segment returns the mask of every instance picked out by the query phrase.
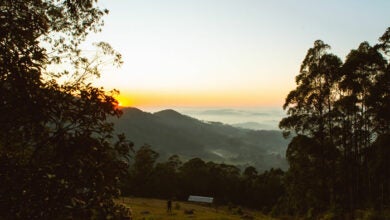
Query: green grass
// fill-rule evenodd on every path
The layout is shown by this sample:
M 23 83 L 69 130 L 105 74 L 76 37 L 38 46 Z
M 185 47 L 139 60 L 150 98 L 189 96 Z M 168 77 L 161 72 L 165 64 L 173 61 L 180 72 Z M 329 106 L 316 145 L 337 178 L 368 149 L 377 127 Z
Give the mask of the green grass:
M 257 220 L 270 220 L 274 219 L 264 215 L 260 212 L 246 209 L 242 209 L 243 215 L 241 215 L 237 214 L 237 208 L 229 211 L 227 207 L 218 207 L 218 210 L 211 206 L 179 201 L 173 201 L 172 206 L 172 213 L 167 213 L 166 206 L 166 200 L 153 199 L 141 198 L 132 198 L 123 198 L 117 201 L 127 207 L 131 208 L 134 220 L 183 220 L 187 219 L 208 220 L 243 220 L 244 215 L 250 216 Z M 190 215 L 183 212 L 186 210 L 194 210 L 194 214 Z

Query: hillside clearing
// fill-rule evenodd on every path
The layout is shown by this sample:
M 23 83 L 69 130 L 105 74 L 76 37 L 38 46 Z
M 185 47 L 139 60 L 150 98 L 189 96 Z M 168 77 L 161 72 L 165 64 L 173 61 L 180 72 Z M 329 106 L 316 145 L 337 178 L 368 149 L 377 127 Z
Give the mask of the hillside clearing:
M 133 214 L 134 220 L 163 220 L 167 219 L 172 220 L 195 219 L 202 220 L 240 220 L 245 219 L 268 220 L 272 220 L 273 218 L 268 217 L 257 211 L 250 210 L 237 208 L 234 208 L 230 210 L 225 206 L 223 207 L 218 207 L 218 211 L 213 207 L 193 203 L 178 201 L 173 201 L 172 209 L 172 213 L 167 213 L 167 201 L 158 199 L 136 198 L 130 197 L 132 198 L 123 198 L 117 201 L 123 204 L 127 207 L 131 208 Z M 188 210 L 193 210 L 193 214 L 185 214 L 185 211 L 190 211 Z M 240 215 L 240 211 L 242 214 Z

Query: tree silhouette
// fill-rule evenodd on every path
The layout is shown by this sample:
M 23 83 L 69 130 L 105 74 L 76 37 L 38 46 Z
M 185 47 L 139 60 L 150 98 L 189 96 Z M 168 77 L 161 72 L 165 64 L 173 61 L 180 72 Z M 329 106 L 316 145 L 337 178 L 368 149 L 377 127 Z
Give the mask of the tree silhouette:
M 112 116 L 118 116 L 122 113 L 117 107 L 117 101 L 102 89 L 91 86 L 87 80 L 90 75 L 99 75 L 97 60 L 81 56 L 80 44 L 91 31 L 99 31 L 102 24 L 101 17 L 109 11 L 98 9 L 94 0 L 79 1 L 13 0 L 6 0 L 0 2 L 0 104 L 0 179 L 0 219 L 89 219 L 120 218 L 127 215 L 126 210 L 113 202 L 113 197 L 119 195 L 118 182 L 126 170 L 128 153 L 131 147 L 122 136 L 113 145 L 113 126 L 105 119 Z M 120 56 L 108 44 L 98 43 L 103 55 L 111 55 L 115 63 L 121 64 Z M 66 70 L 58 72 L 50 71 L 50 65 L 67 64 Z M 62 84 L 64 76 L 70 79 Z
M 300 73 L 296 78 L 297 88 L 289 93 L 283 106 L 287 111 L 288 116 L 280 121 L 280 127 L 285 130 L 286 135 L 291 131 L 298 135 L 293 138 L 287 150 L 287 158 L 291 167 L 286 175 L 287 202 L 289 211 L 299 214 L 306 214 L 310 216 L 320 213 L 328 209 L 339 209 L 352 213 L 359 208 L 371 207 L 377 209 L 388 203 L 386 199 L 377 200 L 378 196 L 383 199 L 388 191 L 385 186 L 388 182 L 389 174 L 380 167 L 387 165 L 383 158 L 388 156 L 387 151 L 382 148 L 387 142 L 387 137 L 389 133 L 389 93 L 390 85 L 388 56 L 389 50 L 389 28 L 376 46 L 372 46 L 365 42 L 361 43 L 358 48 L 350 52 L 343 63 L 336 56 L 327 53 L 329 46 L 320 41 L 316 41 L 313 48 L 309 50 L 302 64 Z
M 332 129 L 332 124 L 330 114 L 333 103 L 335 98 L 331 92 L 335 83 L 339 77 L 339 69 L 341 65 L 340 59 L 334 55 L 326 53 L 330 46 L 319 40 L 314 42 L 314 47 L 309 49 L 306 56 L 301 65 L 300 73 L 296 78 L 297 88 L 289 93 L 283 108 L 287 110 L 289 117 L 282 119 L 279 126 L 287 131 L 292 130 L 298 134 L 306 135 L 319 138 L 323 140 L 328 137 Z
M 136 152 L 134 159 L 134 163 L 131 170 L 131 186 L 135 189 L 131 190 L 137 195 L 142 196 L 153 196 L 153 191 L 149 190 L 152 183 L 152 176 L 155 164 L 158 157 L 158 153 L 152 150 L 149 145 L 144 145 L 138 150 Z

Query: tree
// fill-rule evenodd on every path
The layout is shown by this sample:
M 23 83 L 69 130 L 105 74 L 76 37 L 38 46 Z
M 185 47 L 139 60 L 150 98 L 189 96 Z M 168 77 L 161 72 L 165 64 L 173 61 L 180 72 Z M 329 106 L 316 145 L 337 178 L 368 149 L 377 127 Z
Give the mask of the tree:
M 128 154 L 131 147 L 121 135 L 115 144 L 113 139 L 113 126 L 105 119 L 112 116 L 118 116 L 122 113 L 117 107 L 118 102 L 108 93 L 102 89 L 93 87 L 87 80 L 90 75 L 99 76 L 98 59 L 90 59 L 83 57 L 79 45 L 91 31 L 99 31 L 102 24 L 101 17 L 108 12 L 97 7 L 95 0 L 75 1 L 23 0 L 5 0 L 0 3 L 0 92 L 0 179 L 0 218 L 9 219 L 89 219 L 120 218 L 126 215 L 126 210 L 113 202 L 113 198 L 119 195 L 118 184 L 127 167 Z M 121 64 L 120 56 L 107 43 L 98 43 L 103 55 L 111 55 L 115 64 Z M 59 63 L 66 64 L 66 70 L 59 72 L 52 72 L 50 67 Z M 61 77 L 66 77 L 70 80 L 63 82 Z
M 194 158 L 189 160 L 182 165 L 180 169 L 180 186 L 183 190 L 185 194 L 180 197 L 185 198 L 189 195 L 187 194 L 194 195 L 203 195 L 207 196 L 211 192 L 209 189 L 209 182 L 208 180 L 209 174 L 207 166 L 205 162 L 199 158 Z
M 238 198 L 237 200 L 238 195 L 242 193 L 242 191 L 238 190 L 240 178 L 240 170 L 236 167 L 232 165 L 224 164 L 219 164 L 211 162 L 206 163 L 207 168 L 207 172 L 205 176 L 204 183 L 207 184 L 207 193 L 212 196 L 217 198 L 217 203 L 233 203 L 231 202 L 238 203 Z
M 135 195 L 146 196 L 152 196 L 152 192 L 149 187 L 153 184 L 152 182 L 153 178 L 152 177 L 154 169 L 155 163 L 159 155 L 158 153 L 151 149 L 150 145 L 144 145 L 138 150 L 136 152 L 134 159 L 134 163 L 131 170 L 131 190 Z
M 387 205 L 390 204 L 390 200 L 388 195 L 390 195 L 390 172 L 388 168 L 390 165 L 389 159 L 390 157 L 390 148 L 388 147 L 390 143 L 390 134 L 385 134 L 379 136 L 373 144 L 370 150 L 367 155 L 368 159 L 366 162 L 369 168 L 367 177 L 370 179 L 370 193 L 369 197 L 370 201 L 374 203 L 377 208 L 381 210 Z
M 302 64 L 300 74 L 296 77 L 297 88 L 290 92 L 283 107 L 287 110 L 288 116 L 280 121 L 280 127 L 287 132 L 294 131 L 297 136 L 293 138 L 287 149 L 287 157 L 290 167 L 286 175 L 286 187 L 288 196 L 286 200 L 293 212 L 303 214 L 323 211 L 327 209 L 339 209 L 353 213 L 356 209 L 370 207 L 376 209 L 384 207 L 388 200 L 379 198 L 385 198 L 388 193 L 387 187 L 382 187 L 388 184 L 388 173 L 382 168 L 387 165 L 386 160 L 388 153 L 384 147 L 388 142 L 389 127 L 390 79 L 388 59 L 390 28 L 381 36 L 379 45 L 371 46 L 366 42 L 361 43 L 357 49 L 351 50 L 343 64 L 338 58 L 325 52 L 329 47 L 321 41 L 316 41 L 313 48 L 309 50 Z
M 296 78 L 297 88 L 289 93 L 287 97 L 283 108 L 287 110 L 288 117 L 282 119 L 279 125 L 288 135 L 291 130 L 298 134 L 306 135 L 319 138 L 323 140 L 330 137 L 332 130 L 331 113 L 333 104 L 335 97 L 332 93 L 335 83 L 339 77 L 339 69 L 341 65 L 340 58 L 326 52 L 331 47 L 320 40 L 314 42 L 314 47 L 309 49 L 301 66 L 300 73 Z
M 311 209 L 316 212 L 320 212 L 332 205 L 334 194 L 334 187 L 338 169 L 333 161 L 339 158 L 339 152 L 333 147 L 325 146 L 331 143 L 320 143 L 317 139 L 308 137 L 303 135 L 298 135 L 292 139 L 287 149 L 286 156 L 290 164 L 290 167 L 286 178 L 289 197 L 294 201 L 288 205 L 297 213 L 304 214 L 307 210 Z
M 271 209 L 275 210 L 275 208 L 281 201 L 282 196 L 286 194 L 284 183 L 285 173 L 280 169 L 274 169 L 272 168 L 268 171 L 266 171 L 262 174 L 258 176 L 255 186 L 255 197 L 254 201 L 255 201 L 252 205 L 253 207 L 254 203 L 257 207 L 262 207 L 263 211 L 270 211 Z
M 390 111 L 390 64 L 389 66 L 390 58 L 390 26 L 383 35 L 379 39 L 380 43 L 375 46 L 378 51 L 382 53 L 387 60 L 386 65 L 384 71 L 378 72 L 375 79 L 375 86 L 371 87 L 369 92 L 370 96 L 368 98 L 367 103 L 369 106 L 374 118 L 374 124 L 373 124 L 375 132 L 382 134 L 390 133 L 390 114 L 387 113 Z
M 364 171 L 368 168 L 363 166 L 367 151 L 371 146 L 374 135 L 374 128 L 375 120 L 373 120 L 375 109 L 371 108 L 369 103 L 372 96 L 370 93 L 378 82 L 376 81 L 380 75 L 382 75 L 385 69 L 386 63 L 382 55 L 375 47 L 371 47 L 367 42 L 362 42 L 357 49 L 352 51 L 348 54 L 345 62 L 342 68 L 342 77 L 339 83 L 340 93 L 341 94 L 337 104 L 339 111 L 339 116 L 345 122 L 340 126 L 344 132 L 341 148 L 344 152 L 345 176 L 345 185 L 351 193 L 347 196 L 350 209 L 361 206 L 361 202 L 368 199 L 368 192 L 365 188 L 363 181 L 368 181 Z
M 167 162 L 162 163 L 158 163 L 155 167 L 153 171 L 152 184 L 153 184 L 150 190 L 153 191 L 153 195 L 166 199 L 170 199 L 178 196 L 180 192 L 179 185 L 179 173 L 178 173 L 182 163 L 178 155 L 174 155 L 169 157 Z
M 298 136 L 293 139 L 288 147 L 287 156 L 290 166 L 288 175 L 292 181 L 290 183 L 290 192 L 297 198 L 296 209 L 299 212 L 307 208 L 306 202 L 313 205 L 318 210 L 323 209 L 331 203 L 333 190 L 329 189 L 329 179 L 320 173 L 329 173 L 329 166 L 334 166 L 336 158 L 329 155 L 337 155 L 336 145 L 334 143 L 334 136 L 335 124 L 333 114 L 334 108 L 334 104 L 337 98 L 334 92 L 336 88 L 336 83 L 340 77 L 341 60 L 336 56 L 326 51 L 331 47 L 320 40 L 314 41 L 314 47 L 309 49 L 301 66 L 300 73 L 296 78 L 297 88 L 289 93 L 284 104 L 283 108 L 287 110 L 288 117 L 282 119 L 279 125 L 288 135 L 290 131 L 294 131 Z M 309 175 L 312 183 L 311 185 L 305 185 L 306 179 L 305 175 Z

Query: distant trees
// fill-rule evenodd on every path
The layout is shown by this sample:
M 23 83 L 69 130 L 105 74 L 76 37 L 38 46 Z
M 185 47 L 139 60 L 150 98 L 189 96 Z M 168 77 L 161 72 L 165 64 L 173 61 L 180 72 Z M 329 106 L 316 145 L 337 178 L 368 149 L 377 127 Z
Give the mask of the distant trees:
M 149 196 L 153 193 L 148 189 L 151 187 L 152 175 L 154 171 L 154 167 L 156 160 L 158 157 L 158 153 L 152 150 L 149 145 L 143 145 L 136 153 L 134 159 L 134 163 L 131 170 L 130 170 L 133 181 L 130 187 L 135 189 L 136 191 Z
M 177 155 L 171 156 L 166 162 L 156 162 L 156 153 L 148 147 L 141 147 L 135 154 L 135 158 L 140 158 L 142 154 L 148 159 L 143 159 L 148 167 L 142 175 L 137 175 L 140 168 L 137 164 L 137 159 L 131 167 L 128 178 L 122 188 L 125 195 L 130 195 L 170 199 L 174 198 L 182 200 L 186 200 L 189 195 L 201 195 L 214 197 L 217 204 L 234 204 L 263 210 L 269 212 L 282 196 L 285 192 L 283 182 L 284 171 L 277 169 L 272 169 L 262 174 L 258 174 L 254 167 L 249 167 L 242 173 L 240 169 L 232 165 L 213 163 L 215 162 L 206 162 L 199 158 L 193 158 L 183 163 Z
M 102 51 L 101 55 L 91 59 L 82 55 L 79 45 L 91 31 L 99 31 L 102 24 L 101 17 L 108 11 L 98 8 L 94 0 L 75 1 L 18 0 L 5 0 L 0 2 L 0 171 L 0 219 L 93 219 L 120 218 L 127 214 L 125 209 L 115 204 L 113 198 L 119 195 L 118 185 L 120 178 L 127 170 L 128 153 L 131 147 L 123 136 L 119 136 L 117 143 L 113 139 L 113 126 L 106 121 L 107 117 L 120 115 L 116 100 L 101 88 L 95 88 L 87 81 L 88 77 L 99 75 L 98 60 L 107 55 L 117 64 L 121 63 L 120 56 L 106 43 L 96 44 Z M 54 67 L 61 69 L 57 64 L 64 65 L 64 70 L 53 71 Z
M 169 157 L 166 162 L 157 163 L 153 170 L 152 177 L 152 181 L 153 185 L 152 185 L 154 196 L 159 197 L 166 198 L 170 198 L 174 196 L 179 194 L 179 168 L 181 167 L 182 163 L 180 159 L 177 155 L 172 155 L 174 156 Z
M 389 162 L 384 162 L 384 157 L 390 159 L 382 147 L 388 144 L 390 103 L 389 44 L 390 29 L 389 27 L 377 45 L 372 46 L 365 42 L 361 43 L 357 50 L 351 50 L 344 63 L 336 56 L 327 52 L 330 47 L 319 40 L 314 42 L 314 47 L 308 50 L 307 54 L 302 64 L 300 73 L 296 78 L 297 88 L 288 94 L 284 107 L 287 111 L 288 116 L 280 121 L 280 128 L 284 129 L 286 135 L 293 131 L 296 135 L 288 146 L 287 157 L 290 164 L 290 168 L 286 175 L 287 200 L 290 201 L 288 206 L 295 214 L 314 213 L 318 213 L 328 209 L 340 209 L 352 211 L 358 208 L 371 207 L 379 209 L 389 202 L 383 199 L 378 202 L 378 196 L 373 195 L 381 190 L 383 197 L 389 197 L 388 183 L 389 173 L 384 171 L 380 174 L 375 171 L 378 166 L 390 166 Z M 387 189 L 379 190 L 380 186 L 386 186 Z

